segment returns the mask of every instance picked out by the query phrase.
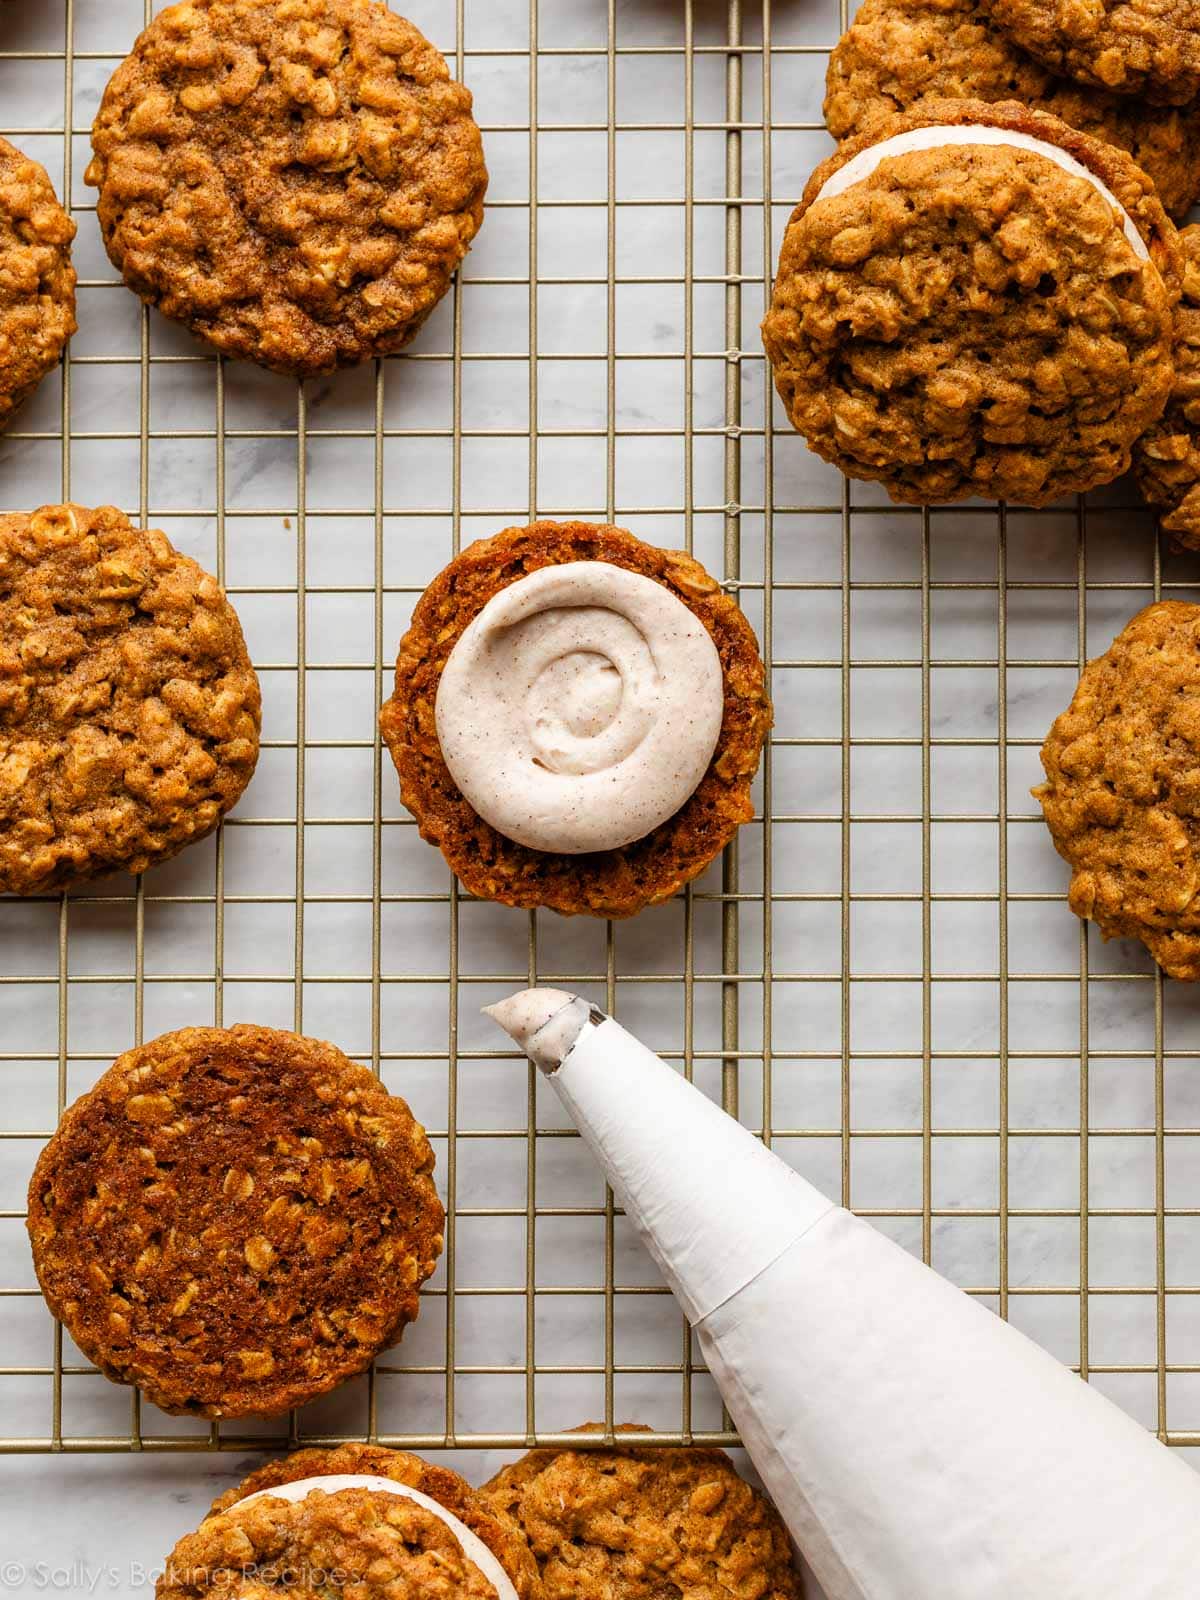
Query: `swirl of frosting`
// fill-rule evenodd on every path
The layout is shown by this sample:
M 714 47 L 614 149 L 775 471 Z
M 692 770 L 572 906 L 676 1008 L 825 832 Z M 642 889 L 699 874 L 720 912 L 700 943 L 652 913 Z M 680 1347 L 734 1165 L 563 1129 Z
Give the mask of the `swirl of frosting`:
M 668 588 L 640 574 L 600 560 L 545 566 L 498 592 L 457 640 L 443 671 L 436 699 L 436 727 L 444 760 L 457 786 L 476 812 L 503 835 L 532 849 L 574 855 L 617 848 L 644 837 L 678 810 L 698 787 L 716 747 L 724 712 L 724 678 L 718 652 L 703 624 Z

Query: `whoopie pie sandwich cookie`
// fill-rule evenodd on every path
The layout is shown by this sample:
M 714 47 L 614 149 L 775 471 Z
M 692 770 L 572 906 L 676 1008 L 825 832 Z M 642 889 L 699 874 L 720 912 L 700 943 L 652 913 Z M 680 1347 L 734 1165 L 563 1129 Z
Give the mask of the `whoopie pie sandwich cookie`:
M 376 1495 L 398 1494 L 428 1511 L 443 1515 L 470 1559 L 471 1551 L 487 1568 L 489 1554 L 521 1600 L 538 1600 L 542 1588 L 537 1566 L 522 1534 L 506 1516 L 490 1507 L 480 1493 L 456 1473 L 413 1454 L 373 1445 L 351 1443 L 328 1449 L 305 1449 L 267 1462 L 214 1502 L 200 1531 L 178 1545 L 173 1560 L 178 1569 L 182 1551 L 193 1566 L 203 1566 L 204 1544 L 215 1530 L 212 1526 L 220 1516 L 279 1490 L 305 1503 L 310 1495 L 330 1496 L 346 1488 L 371 1488 Z M 393 1509 L 385 1500 L 375 1500 L 374 1511 Z M 482 1554 L 473 1541 L 480 1541 L 488 1554 Z
M 93 130 L 94 155 L 85 180 L 99 190 L 98 215 L 108 254 L 133 291 L 227 355 L 253 360 L 278 372 L 307 377 L 397 351 L 413 337 L 448 287 L 481 224 L 487 175 L 469 90 L 451 80 L 444 59 L 416 28 L 377 0 L 186 0 L 159 13 L 108 84 Z
M 1094 921 L 1105 937 L 1139 938 L 1169 977 L 1200 979 L 1200 605 L 1162 600 L 1133 617 L 1105 654 L 1087 664 L 1069 708 L 1054 722 L 1041 753 L 1047 781 L 1035 790 L 1057 850 L 1073 869 L 1068 901 L 1078 917 Z
M 351 1446 L 342 1451 L 306 1451 L 262 1470 L 221 1500 L 197 1531 L 178 1541 L 156 1586 L 156 1600 L 229 1600 L 233 1596 L 313 1600 L 338 1595 L 360 1600 L 425 1600 L 425 1596 L 459 1600 L 536 1600 L 541 1590 L 534 1562 L 521 1536 L 486 1509 L 478 1496 L 457 1474 L 396 1452 Z
M 1011 100 L 1051 114 L 1079 130 L 1123 148 L 1153 180 L 1166 211 L 1178 222 L 1200 196 L 1200 107 L 1157 107 L 1057 76 L 1010 41 L 990 18 L 983 0 L 865 0 L 830 57 L 823 112 L 830 132 L 838 141 L 868 132 L 891 116 L 932 98 L 966 98 L 989 103 Z
M 43 167 L 0 137 L 0 428 L 6 426 L 13 413 L 57 364 L 68 339 L 76 331 L 75 304 L 76 273 L 71 263 L 71 245 L 77 228 L 63 208 Z
M 432 1182 L 433 1152 L 407 1105 L 329 1043 L 255 1026 L 183 1029 L 125 1053 L 69 1110 L 39 1158 L 29 1186 L 28 1224 L 37 1276 L 48 1306 L 88 1358 L 114 1381 L 134 1384 L 167 1412 L 212 1417 L 273 1416 L 307 1402 L 361 1371 L 418 1315 L 418 1290 L 434 1269 L 442 1247 L 443 1211 Z
M 673 895 L 717 856 L 753 811 L 749 792 L 771 721 L 764 669 L 752 629 L 737 605 L 690 555 L 645 544 L 624 529 L 586 523 L 541 522 L 476 542 L 454 560 L 423 593 L 400 647 L 394 693 L 381 712 L 381 727 L 399 774 L 403 801 L 471 894 L 521 907 L 623 918 Z
M 1125 95 L 1141 94 L 1153 102 L 1182 105 L 1200 96 L 1200 7 L 1195 0 L 987 0 L 996 23 L 1019 45 L 1055 71 Z
M 960 100 L 927 102 L 846 143 L 815 172 L 786 232 L 764 338 L 787 414 L 815 451 L 853 477 L 880 481 L 896 501 L 923 504 L 980 496 L 1038 506 L 1113 480 L 1129 467 L 1134 443 L 1162 414 L 1174 381 L 1174 318 L 1182 266 L 1177 237 L 1149 180 L 1126 154 L 1055 119 L 1008 102 L 992 105 Z
M 654 1449 L 632 1445 L 600 1450 L 534 1451 L 501 1471 L 479 1492 L 487 1503 L 514 1522 L 527 1539 L 541 1573 L 546 1600 L 579 1600 L 580 1596 L 603 1595 L 608 1600 L 689 1600 L 696 1595 L 733 1600 L 801 1600 L 802 1588 L 786 1530 L 770 1502 L 738 1475 L 724 1452 L 708 1449 Z
M 114 507 L 58 505 L 26 515 L 0 515 L 0 891 L 35 895 L 116 870 L 140 872 L 211 833 L 241 795 L 254 772 L 259 750 L 261 695 L 237 616 L 216 579 L 175 550 L 162 532 L 137 529 Z

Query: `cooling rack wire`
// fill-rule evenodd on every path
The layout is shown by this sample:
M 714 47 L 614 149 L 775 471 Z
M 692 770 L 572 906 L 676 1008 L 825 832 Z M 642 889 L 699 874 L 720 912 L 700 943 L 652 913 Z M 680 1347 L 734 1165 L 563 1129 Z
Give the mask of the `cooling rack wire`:
M 137 305 L 104 259 L 82 173 L 102 85 L 153 8 L 141 0 L 64 0 L 0 15 L 0 122 L 59 179 L 78 216 L 81 328 L 58 383 L 47 383 L 3 443 L 4 504 L 116 501 L 218 571 L 242 615 L 266 696 L 260 775 L 221 834 L 148 877 L 0 909 L 3 1105 L 0 1348 L 5 1452 L 199 1451 L 368 1437 L 402 1447 L 503 1450 L 554 1442 L 583 1418 L 648 1422 L 658 1443 L 736 1443 L 676 1312 L 553 1103 L 478 1018 L 479 1006 L 534 978 L 580 988 L 620 1015 L 809 1176 L 1032 1334 L 1177 1448 L 1200 1448 L 1200 1000 L 1161 979 L 1136 945 L 1100 946 L 1066 911 L 1063 874 L 1028 799 L 1039 739 L 1086 659 L 1151 595 L 1195 592 L 1197 568 L 1161 550 L 1127 487 L 1038 514 L 982 504 L 942 511 L 897 508 L 813 460 L 774 406 L 757 331 L 784 220 L 826 143 L 819 112 L 826 53 L 846 19 L 829 0 L 416 0 L 404 6 L 475 92 L 493 180 L 487 224 L 454 290 L 410 353 L 333 381 L 298 386 L 214 359 Z M 49 1320 L 35 1289 L 23 1228 L 24 1184 L 57 1114 L 129 1044 L 174 1026 L 242 1019 L 326 1034 L 380 1073 L 430 1127 L 448 1212 L 446 1253 L 418 1323 L 369 1377 L 280 1424 L 213 1426 L 167 1417 L 100 1379 Z M 403 812 L 373 722 L 414 596 L 463 542 L 534 514 L 603 517 L 697 552 L 746 606 L 771 665 L 779 720 L 758 788 L 758 817 L 715 869 L 672 904 L 622 926 L 521 915 L 462 897 Z

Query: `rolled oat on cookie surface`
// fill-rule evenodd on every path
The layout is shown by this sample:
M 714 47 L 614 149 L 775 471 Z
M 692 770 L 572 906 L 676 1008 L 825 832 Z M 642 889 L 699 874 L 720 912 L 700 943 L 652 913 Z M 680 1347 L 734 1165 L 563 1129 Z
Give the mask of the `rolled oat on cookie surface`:
M 0 137 L 0 428 L 6 426 L 14 413 L 57 364 L 69 338 L 76 332 L 76 274 L 71 261 L 71 247 L 77 228 L 60 203 L 45 169 Z
M 434 1499 L 485 1543 L 500 1562 L 521 1600 L 540 1600 L 541 1578 L 524 1536 L 509 1517 L 485 1501 L 482 1494 L 456 1472 L 411 1453 L 371 1444 L 348 1443 L 330 1448 L 308 1448 L 269 1460 L 212 1503 L 209 1517 L 227 1511 L 250 1496 L 311 1479 L 357 1475 L 369 1478 L 384 1478 Z
M 1182 266 L 1177 237 L 1149 180 L 1124 152 L 1020 105 L 956 100 L 924 103 L 844 145 L 814 173 L 784 239 L 764 340 L 787 413 L 815 451 L 851 477 L 879 481 L 896 501 L 925 504 L 978 496 L 1038 505 L 1114 480 L 1129 466 L 1135 441 L 1162 415 L 1174 377 L 1174 317 Z
M 1178 549 L 1200 549 L 1200 224 L 1181 229 L 1179 240 L 1184 259 L 1183 292 L 1175 314 L 1174 379 L 1168 403 L 1160 419 L 1139 439 L 1134 452 L 1134 463 L 1140 488 L 1150 504 L 1159 510 L 1162 526 Z
M 1055 71 L 1105 89 L 1159 103 L 1184 105 L 1200 96 L 1200 7 L 1195 0 L 987 0 L 995 22 L 1019 45 Z
M 378 0 L 186 0 L 159 13 L 108 84 L 93 130 L 94 157 L 85 177 L 99 191 L 98 215 L 108 254 L 133 291 L 224 353 L 307 377 L 398 351 L 412 338 L 448 287 L 481 224 L 487 175 L 469 90 L 452 80 L 442 56 L 415 27 Z
M 28 514 L 0 515 L 0 891 L 36 895 L 117 870 L 140 872 L 210 834 L 241 795 L 254 772 L 259 750 L 261 695 L 237 616 L 218 582 L 155 530 L 136 529 L 118 509 L 57 505 Z
M 985 102 L 1012 101 L 1052 114 L 1079 130 L 1125 149 L 1153 180 L 1166 211 L 1179 222 L 1200 196 L 1200 106 L 1160 107 L 1058 76 L 1011 42 L 992 21 L 983 0 L 864 0 L 830 57 L 824 111 L 829 130 L 838 141 L 866 132 L 891 117 L 929 99 L 964 98 Z
M 68 1111 L 37 1162 L 29 1187 L 28 1226 L 38 1279 L 48 1304 L 89 1359 L 114 1381 L 135 1384 L 165 1411 L 210 1417 L 274 1416 L 314 1398 L 367 1368 L 418 1314 L 418 1292 L 442 1252 L 444 1213 L 432 1182 L 432 1147 L 405 1103 L 331 1044 L 273 1029 L 243 1026 L 182 1029 L 127 1052 Z
M 1106 938 L 1129 937 L 1140 940 L 1169 977 L 1200 979 L 1200 605 L 1161 600 L 1132 618 L 1105 654 L 1087 663 L 1069 708 L 1056 719 L 1041 750 L 1047 780 L 1035 790 L 1056 848 L 1073 869 L 1068 901 L 1078 917 L 1094 921 Z
M 336 1595 L 371 1600 L 505 1600 L 463 1548 L 452 1528 L 428 1507 L 378 1487 L 345 1487 L 331 1493 L 317 1491 L 295 1502 L 269 1496 L 235 1506 L 208 1519 L 175 1546 L 156 1585 L 156 1600 L 269 1600 L 331 1600 Z
M 630 1442 L 611 1447 L 533 1451 L 497 1474 L 480 1492 L 487 1502 L 513 1520 L 527 1538 L 543 1580 L 545 1600 L 576 1600 L 583 1595 L 602 1594 L 613 1600 L 689 1600 L 697 1594 L 729 1600 L 801 1600 L 802 1587 L 786 1529 L 768 1499 L 739 1476 L 726 1453 L 713 1449 L 638 1447 L 636 1428 L 618 1429 Z M 594 1423 L 580 1432 L 599 1431 Z
M 458 556 L 422 594 L 400 647 L 393 695 L 381 711 L 381 728 L 399 773 L 402 800 L 471 894 L 524 908 L 543 906 L 562 912 L 622 918 L 669 897 L 710 864 L 754 810 L 749 793 L 772 717 L 764 668 L 753 631 L 735 602 L 689 554 L 648 545 L 625 530 L 602 524 L 541 522 L 478 541 Z M 524 754 L 533 802 L 527 821 L 558 831 L 589 808 L 580 793 L 590 785 L 614 794 L 645 745 L 664 732 L 660 724 L 666 689 L 654 682 L 657 670 L 642 627 L 658 627 L 657 611 L 648 623 L 602 575 L 610 568 L 662 589 L 684 625 L 715 655 L 716 711 L 710 755 L 689 770 L 698 781 L 672 814 L 644 834 L 606 848 L 542 848 L 519 842 L 481 814 L 457 782 L 438 733 L 445 726 L 441 690 L 449 664 L 484 610 L 524 581 L 584 564 L 595 568 L 588 609 L 611 612 L 620 626 L 618 646 L 591 638 L 584 647 L 561 633 L 562 606 L 530 594 L 531 629 L 519 641 L 521 657 L 504 673 L 485 652 L 477 663 L 482 694 L 485 674 L 505 679 L 507 727 Z M 628 814 L 638 815 L 638 789 Z

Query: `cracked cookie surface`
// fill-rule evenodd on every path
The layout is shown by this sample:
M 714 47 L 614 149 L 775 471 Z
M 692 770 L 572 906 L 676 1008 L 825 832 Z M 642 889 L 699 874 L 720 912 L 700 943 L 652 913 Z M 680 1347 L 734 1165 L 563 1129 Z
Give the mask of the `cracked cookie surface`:
M 360 1474 L 386 1478 L 431 1497 L 462 1522 L 490 1548 L 512 1581 L 521 1600 L 539 1600 L 542 1582 L 526 1541 L 509 1518 L 485 1502 L 480 1493 L 454 1471 L 410 1453 L 370 1444 L 348 1443 L 331 1449 L 309 1448 L 267 1462 L 214 1502 L 209 1516 L 228 1510 L 246 1497 L 271 1488 L 314 1477 Z
M 279 372 L 310 376 L 398 350 L 411 339 L 446 290 L 480 225 L 487 175 L 469 90 L 451 80 L 443 57 L 416 29 L 377 0 L 187 0 L 158 14 L 111 80 L 96 119 L 87 181 L 99 189 L 98 214 L 108 254 L 137 294 L 229 355 L 254 360 Z
M 65 505 L 0 517 L 0 891 L 34 895 L 115 870 L 140 872 L 209 834 L 242 793 L 254 770 L 259 748 L 261 697 L 237 616 L 216 579 L 173 548 L 162 532 L 135 529 L 117 509 Z
M 1058 73 L 1125 95 L 1143 95 L 1152 101 L 1183 106 L 1200 95 L 1200 4 L 1195 0 L 986 0 L 997 24 L 1018 44 Z
M 410 629 L 401 640 L 393 694 L 381 712 L 381 727 L 400 778 L 402 801 L 417 819 L 423 839 L 438 846 L 461 882 L 476 896 L 523 908 L 543 906 L 564 913 L 623 918 L 670 897 L 708 865 L 754 812 L 749 793 L 772 717 L 764 670 L 753 630 L 735 602 L 691 555 L 646 544 L 625 530 L 599 524 L 541 522 L 471 544 L 431 583 L 416 605 Z M 546 565 L 584 560 L 611 563 L 659 581 L 698 617 L 715 643 L 723 671 L 725 702 L 721 733 L 707 772 L 683 807 L 644 838 L 618 849 L 578 855 L 544 852 L 512 842 L 480 817 L 456 787 L 441 752 L 435 721 L 436 692 L 450 652 L 473 619 L 498 591 Z
M 865 0 L 831 55 L 826 83 L 825 114 L 830 133 L 839 141 L 869 131 L 887 118 L 930 98 L 968 98 L 990 103 L 1011 99 L 1058 117 L 1075 128 L 1125 149 L 1154 181 L 1166 211 L 1179 221 L 1200 196 L 1200 109 L 1156 107 L 1057 76 L 1014 44 L 991 20 L 981 0 Z
M 452 1530 L 431 1511 L 406 1498 L 378 1490 L 346 1488 L 329 1494 L 318 1489 L 297 1503 L 267 1498 L 214 1515 L 176 1545 L 156 1586 L 156 1600 L 231 1600 L 235 1595 L 243 1600 L 319 1600 L 335 1596 L 353 1596 L 353 1600 L 425 1600 L 453 1596 L 455 1600 L 496 1600 L 496 1589 L 464 1554 Z
M 0 429 L 57 363 L 69 337 L 76 331 L 75 304 L 76 275 L 71 263 L 71 245 L 77 229 L 59 202 L 45 169 L 0 137 Z
M 846 144 L 814 173 L 785 237 L 764 339 L 787 414 L 815 451 L 851 477 L 880 481 L 896 501 L 926 504 L 975 495 L 1037 505 L 1114 480 L 1129 466 L 1134 442 L 1162 413 L 1173 378 L 1174 307 L 1179 293 L 1180 260 L 1176 236 L 1148 179 L 1123 152 L 1013 102 L 991 105 L 964 100 L 927 102 Z M 1039 153 L 1011 145 L 954 145 L 954 128 L 963 124 L 1009 129 L 1059 146 L 1101 179 L 1124 207 L 1151 254 L 1142 263 L 1111 207 L 1092 184 Z M 851 158 L 886 138 L 929 125 L 946 127 L 946 145 L 887 156 L 871 174 L 839 193 L 818 198 L 822 186 Z
M 135 1384 L 167 1412 L 209 1416 L 272 1416 L 304 1403 L 365 1369 L 417 1315 L 419 1286 L 433 1271 L 442 1247 L 443 1211 L 432 1182 L 433 1150 L 407 1105 L 331 1044 L 269 1028 L 182 1029 L 126 1053 L 69 1109 L 38 1162 L 29 1186 L 28 1225 L 38 1279 L 49 1306 L 88 1358 L 113 1380 Z
M 542 1574 L 545 1600 L 575 1600 L 582 1595 L 604 1595 L 610 1600 L 689 1600 L 700 1594 L 711 1600 L 801 1600 L 802 1591 L 785 1528 L 771 1504 L 737 1474 L 725 1453 L 706 1449 L 649 1449 L 630 1445 L 612 1449 L 534 1452 L 500 1471 L 480 1492 L 484 1499 L 513 1519 L 526 1536 Z
M 1087 664 L 1069 708 L 1055 720 L 1041 752 L 1047 781 L 1035 790 L 1057 850 L 1071 866 L 1070 906 L 1079 917 L 1095 921 L 1105 937 L 1125 936 L 1141 940 L 1169 976 L 1194 980 L 1200 973 L 1200 605 L 1165 600 L 1148 607 L 1129 622 L 1106 653 Z

